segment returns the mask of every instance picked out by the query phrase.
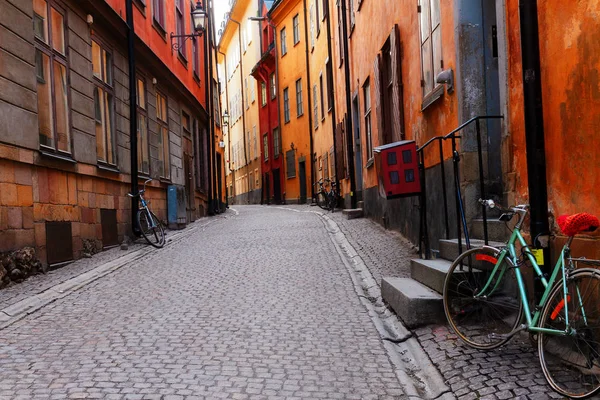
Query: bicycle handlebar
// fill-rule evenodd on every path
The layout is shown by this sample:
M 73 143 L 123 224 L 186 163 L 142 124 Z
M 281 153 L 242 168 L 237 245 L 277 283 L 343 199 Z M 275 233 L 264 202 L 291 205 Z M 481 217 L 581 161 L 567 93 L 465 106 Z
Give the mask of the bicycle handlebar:
M 500 210 L 501 211 L 510 212 L 525 213 L 529 211 L 529 206 L 528 204 L 524 204 L 515 206 L 513 206 L 506 208 L 502 207 L 501 205 L 490 199 L 479 199 L 478 202 L 483 205 L 491 209 L 496 208 Z

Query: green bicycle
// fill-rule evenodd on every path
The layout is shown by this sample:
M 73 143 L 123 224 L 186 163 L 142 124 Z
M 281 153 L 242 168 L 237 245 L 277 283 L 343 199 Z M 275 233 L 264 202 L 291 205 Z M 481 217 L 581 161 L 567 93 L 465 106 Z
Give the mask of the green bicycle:
M 503 213 L 499 220 L 508 222 L 517 214 L 519 219 L 510 238 L 504 247 L 496 248 L 487 246 L 468 250 L 459 256 L 450 267 L 444 284 L 443 297 L 444 310 L 450 326 L 463 341 L 472 347 L 485 350 L 498 348 L 519 332 L 526 331 L 537 336 L 538 353 L 542 369 L 549 384 L 557 392 L 568 397 L 580 399 L 590 397 L 600 391 L 600 270 L 592 267 L 600 267 L 600 261 L 571 257 L 570 246 L 575 234 L 597 229 L 600 224 L 596 217 L 585 213 L 587 224 L 561 229 L 571 233 L 549 278 L 542 273 L 534 252 L 526 243 L 520 232 L 530 206 L 524 205 L 503 209 L 491 200 L 479 200 L 490 208 L 498 207 Z M 523 276 L 522 267 L 527 264 L 531 265 L 534 273 L 544 286 L 545 290 L 539 303 L 531 309 Z M 516 244 L 522 245 L 518 256 Z

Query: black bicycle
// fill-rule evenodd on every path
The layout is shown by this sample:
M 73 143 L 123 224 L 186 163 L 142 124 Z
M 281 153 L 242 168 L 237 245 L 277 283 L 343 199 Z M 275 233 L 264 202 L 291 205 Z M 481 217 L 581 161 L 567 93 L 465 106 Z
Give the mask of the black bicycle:
M 326 178 L 324 179 L 320 179 L 317 183 L 319 186 L 319 190 L 316 194 L 316 202 L 319 207 L 325 210 L 329 211 L 334 212 L 339 200 L 339 194 L 336 182 L 332 180 Z M 330 190 L 325 187 L 329 184 Z
M 134 195 L 130 193 L 126 194 L 130 197 L 139 197 L 140 205 L 137 215 L 137 223 L 142 235 L 148 243 L 157 248 L 163 247 L 165 243 L 165 234 L 162 224 L 156 215 L 149 209 L 148 202 L 144 199 L 143 195 L 145 191 L 146 184 L 153 179 L 149 179 L 144 182 L 144 188 Z

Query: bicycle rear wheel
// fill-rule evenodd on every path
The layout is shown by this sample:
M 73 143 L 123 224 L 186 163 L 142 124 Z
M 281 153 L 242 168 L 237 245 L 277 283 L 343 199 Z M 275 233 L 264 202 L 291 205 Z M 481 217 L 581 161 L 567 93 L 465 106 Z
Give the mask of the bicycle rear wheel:
M 512 263 L 505 258 L 492 278 L 492 271 L 498 260 L 500 250 L 489 247 L 468 250 L 460 255 L 454 262 L 447 273 L 443 293 L 444 310 L 450 326 L 459 337 L 470 346 L 480 349 L 493 349 L 507 342 L 512 337 L 508 334 L 516 329 L 521 320 L 523 309 L 518 285 Z
M 319 191 L 316 196 L 317 204 L 320 208 L 324 210 L 328 210 L 329 208 L 329 200 L 327 194 L 323 191 Z
M 563 291 L 563 281 L 556 284 L 543 310 L 539 327 L 564 331 L 566 327 L 566 317 L 568 317 L 569 327 L 573 333 L 563 336 L 540 333 L 538 340 L 539 357 L 543 372 L 550 386 L 557 392 L 570 398 L 581 399 L 589 397 L 600 391 L 600 272 L 595 270 L 584 269 L 578 270 L 567 278 L 567 298 L 565 303 Z
M 149 210 L 139 210 L 137 215 L 138 225 L 142 234 L 148 243 L 157 248 L 163 247 L 165 243 L 165 238 L 164 231 L 159 219 Z

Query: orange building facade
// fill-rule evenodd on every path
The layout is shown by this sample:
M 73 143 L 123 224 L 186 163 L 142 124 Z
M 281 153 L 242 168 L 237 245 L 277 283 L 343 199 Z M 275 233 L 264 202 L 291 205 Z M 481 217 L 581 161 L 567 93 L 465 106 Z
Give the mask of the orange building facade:
M 131 189 L 129 82 L 125 0 L 85 2 L 51 0 L 3 1 L 0 8 L 9 17 L 0 45 L 2 49 L 0 104 L 3 123 L 0 129 L 0 253 L 31 245 L 44 265 L 53 267 L 122 242 L 125 236 L 131 236 L 131 201 L 126 195 Z M 138 167 L 140 186 L 150 177 L 146 195 L 153 210 L 166 225 L 180 226 L 221 208 L 224 198 L 219 198 L 218 170 L 217 164 L 223 156 L 219 146 L 220 131 L 211 126 L 214 101 L 208 101 L 209 88 L 218 86 L 207 71 L 208 52 L 205 48 L 206 35 L 181 42 L 180 50 L 173 48 L 170 34 L 192 34 L 192 2 L 178 0 L 134 1 L 135 49 L 136 62 Z M 168 188 L 184 193 L 185 203 L 178 207 L 176 220 L 169 220 Z

